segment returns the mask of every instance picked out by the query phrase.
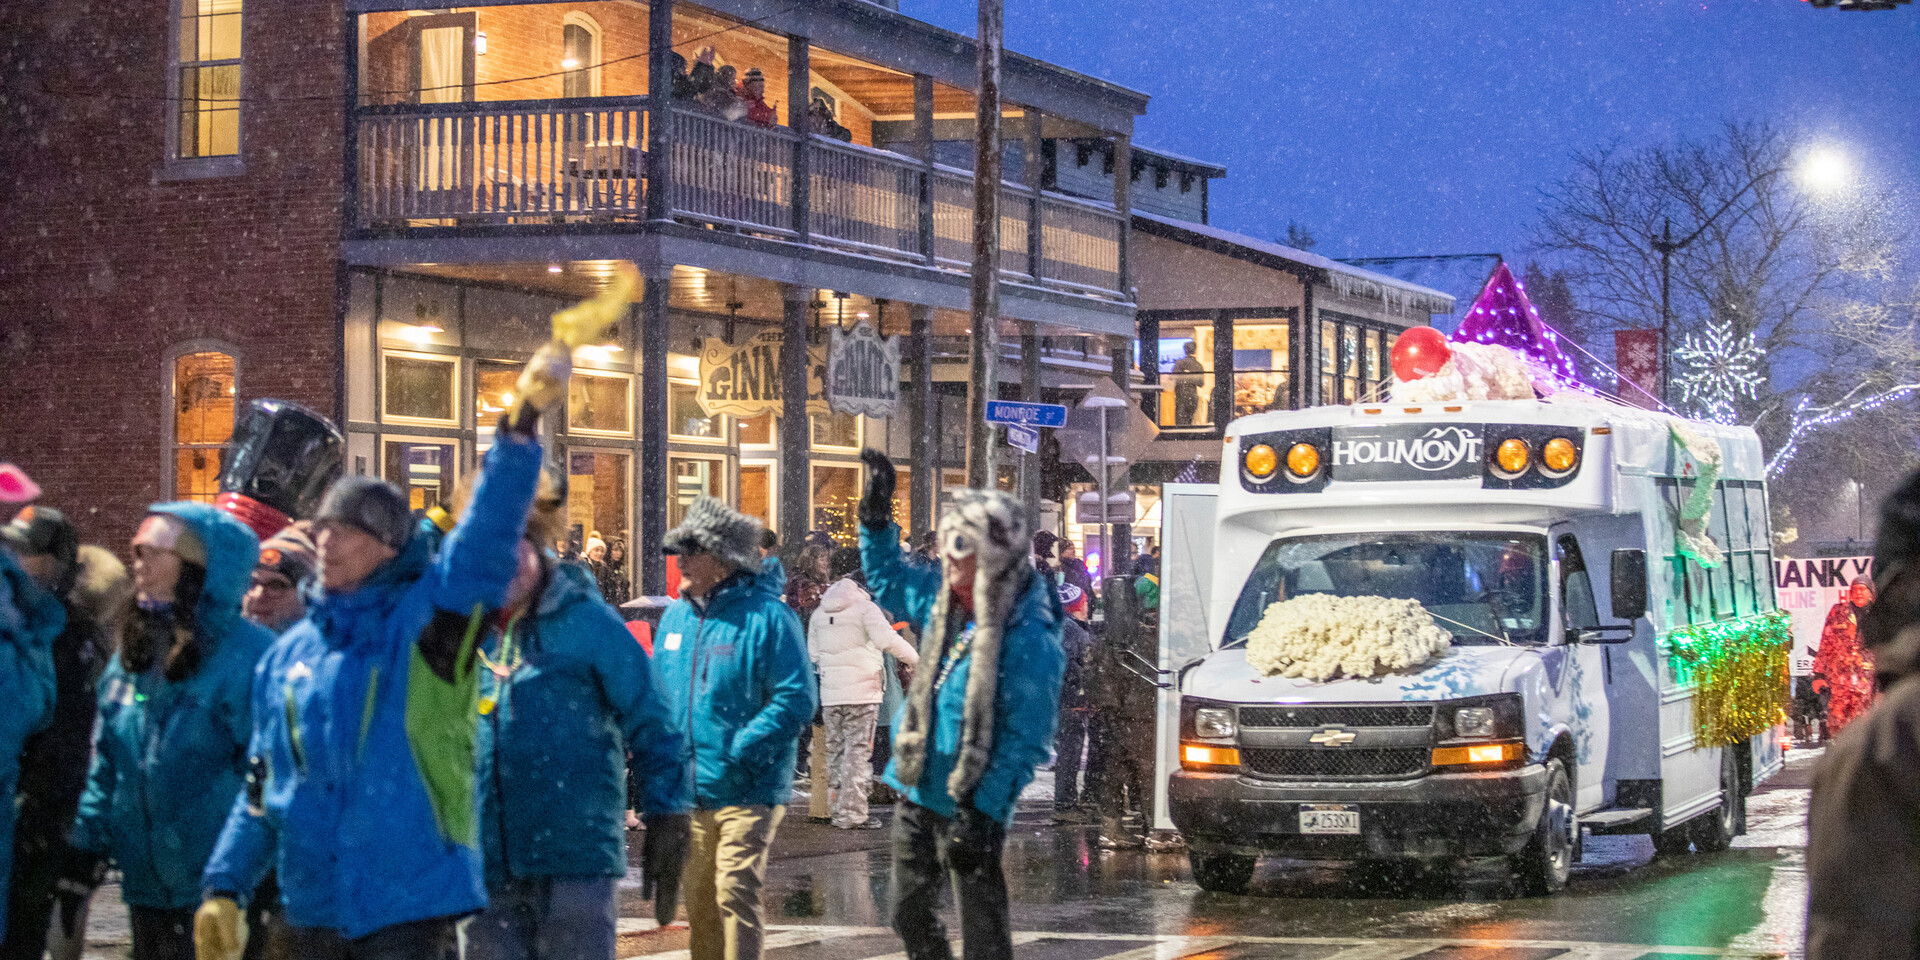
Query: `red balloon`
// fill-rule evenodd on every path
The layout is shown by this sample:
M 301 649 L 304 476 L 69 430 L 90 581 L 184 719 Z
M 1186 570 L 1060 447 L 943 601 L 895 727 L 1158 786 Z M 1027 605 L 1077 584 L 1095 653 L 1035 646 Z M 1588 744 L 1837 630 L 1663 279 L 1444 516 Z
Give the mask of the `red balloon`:
M 1391 353 L 1391 366 L 1396 377 L 1403 381 L 1412 381 L 1437 373 L 1451 358 L 1451 351 L 1443 334 L 1433 327 L 1423 326 L 1408 329 L 1400 335 Z

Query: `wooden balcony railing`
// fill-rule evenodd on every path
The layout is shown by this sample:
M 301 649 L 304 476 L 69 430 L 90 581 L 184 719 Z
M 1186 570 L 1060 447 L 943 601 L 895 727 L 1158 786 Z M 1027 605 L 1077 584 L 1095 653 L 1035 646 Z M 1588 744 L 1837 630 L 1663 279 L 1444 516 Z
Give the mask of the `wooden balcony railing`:
M 649 115 L 644 97 L 362 107 L 358 114 L 358 227 L 369 230 L 639 221 L 647 217 Z M 673 110 L 665 132 L 669 177 L 664 201 L 669 217 L 792 240 L 805 229 L 807 243 L 964 271 L 971 259 L 973 179 L 969 173 L 866 147 L 724 120 L 704 113 Z M 1118 296 L 1121 217 L 1112 207 L 1003 183 L 1001 205 L 1002 270 L 1009 278 L 1109 297 Z M 804 216 L 795 212 L 794 170 L 800 149 L 806 151 L 808 186 Z M 932 213 L 931 231 L 921 229 L 923 190 Z M 1038 219 L 1038 264 L 1029 239 Z

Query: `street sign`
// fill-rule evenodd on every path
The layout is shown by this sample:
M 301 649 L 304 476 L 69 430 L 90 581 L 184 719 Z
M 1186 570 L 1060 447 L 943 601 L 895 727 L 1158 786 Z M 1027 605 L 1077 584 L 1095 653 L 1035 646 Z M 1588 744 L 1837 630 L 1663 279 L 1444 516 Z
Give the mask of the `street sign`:
M 985 420 L 990 423 L 1007 424 L 1016 424 L 1028 427 L 1044 427 L 1057 428 L 1065 425 L 1067 418 L 1067 408 L 1063 405 L 1017 401 L 1002 401 L 997 400 L 986 403 Z
M 1039 448 L 1040 436 L 1037 430 L 1010 423 L 1006 425 L 1006 434 L 1009 445 L 1028 453 L 1037 453 Z
M 1075 504 L 1075 522 L 1081 524 L 1131 524 L 1135 521 L 1136 505 L 1132 492 L 1115 492 L 1110 495 L 1103 511 L 1100 492 L 1092 491 L 1078 495 Z

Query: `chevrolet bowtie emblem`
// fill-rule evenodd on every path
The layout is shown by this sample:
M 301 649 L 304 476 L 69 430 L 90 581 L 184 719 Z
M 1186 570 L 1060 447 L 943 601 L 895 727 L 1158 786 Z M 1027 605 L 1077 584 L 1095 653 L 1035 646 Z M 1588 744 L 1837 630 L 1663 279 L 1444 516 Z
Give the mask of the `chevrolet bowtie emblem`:
M 1311 744 L 1326 746 L 1343 746 L 1351 744 L 1357 737 L 1356 733 L 1337 727 L 1330 727 L 1319 731 L 1308 738 Z

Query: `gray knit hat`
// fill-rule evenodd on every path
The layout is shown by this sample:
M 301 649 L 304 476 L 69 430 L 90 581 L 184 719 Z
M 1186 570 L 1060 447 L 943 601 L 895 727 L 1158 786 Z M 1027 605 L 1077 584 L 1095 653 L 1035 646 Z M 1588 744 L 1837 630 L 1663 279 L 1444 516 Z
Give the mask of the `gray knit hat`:
M 693 502 L 680 524 L 667 532 L 663 540 L 663 554 L 678 555 L 696 551 L 709 553 L 728 564 L 755 574 L 762 571 L 762 560 L 759 548 L 762 526 L 758 520 L 733 509 L 718 499 L 702 496 Z
M 344 523 L 365 532 L 397 552 L 404 551 L 412 536 L 415 527 L 406 497 L 393 485 L 374 477 L 349 474 L 338 479 L 329 487 L 314 518 L 316 525 L 329 522 Z

